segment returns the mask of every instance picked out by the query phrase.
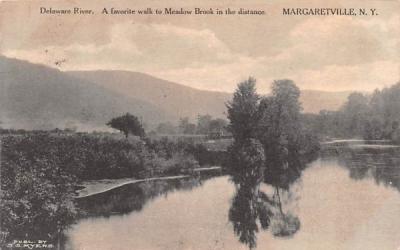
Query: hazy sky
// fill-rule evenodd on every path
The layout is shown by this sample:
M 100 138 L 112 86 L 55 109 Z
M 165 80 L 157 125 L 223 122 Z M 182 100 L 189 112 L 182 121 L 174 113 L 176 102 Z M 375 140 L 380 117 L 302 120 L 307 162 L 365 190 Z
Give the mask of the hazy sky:
M 259 91 L 266 92 L 272 79 L 291 78 L 303 89 L 315 89 L 332 91 L 353 90 L 368 91 L 393 84 L 400 80 L 400 1 L 394 1 L 318 1 L 279 1 L 271 0 L 249 1 L 216 1 L 170 1 L 103 1 L 68 1 L 0 1 L 0 54 L 44 64 L 64 70 L 116 69 L 142 72 L 197 88 L 232 92 L 236 84 L 250 75 L 257 78 Z M 186 16 L 154 15 L 101 15 L 102 8 L 112 9 L 135 9 L 149 7 L 162 9 L 166 7 L 190 9 L 197 7 L 220 9 L 231 8 L 262 9 L 267 14 L 259 16 L 195 15 Z M 282 16 L 282 9 L 296 7 L 376 8 L 380 15 L 364 17 Z M 95 15 L 40 15 L 40 7 L 59 9 L 78 7 L 94 10 Z M 55 62 L 63 59 L 67 60 L 58 67 Z

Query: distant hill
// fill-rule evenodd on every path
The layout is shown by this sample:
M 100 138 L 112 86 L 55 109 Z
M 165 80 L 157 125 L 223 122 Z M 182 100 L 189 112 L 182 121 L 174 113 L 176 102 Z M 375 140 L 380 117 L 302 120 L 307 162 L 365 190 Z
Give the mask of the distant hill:
M 218 92 L 199 90 L 141 73 L 124 71 L 83 71 L 63 72 L 56 69 L 19 60 L 0 56 L 0 127 L 7 127 L 31 129 L 49 129 L 57 127 L 62 128 L 75 126 L 84 130 L 103 129 L 106 122 L 113 117 L 128 112 L 141 117 L 145 124 L 151 127 L 161 122 L 168 121 L 175 122 L 181 117 L 190 117 L 194 122 L 198 114 L 209 114 L 215 117 L 226 117 L 226 108 L 225 103 L 231 99 L 232 93 Z M 300 99 L 304 108 L 304 112 L 317 112 L 322 109 L 337 110 L 345 101 L 350 92 L 328 92 L 309 90 L 303 90 Z
M 301 92 L 300 101 L 303 107 L 303 111 L 309 113 L 317 113 L 321 110 L 339 110 L 340 106 L 346 102 L 347 98 L 352 91 L 335 92 L 331 92 L 314 90 L 302 90 Z
M 209 114 L 215 117 L 226 118 L 226 110 L 225 103 L 231 99 L 232 93 L 199 90 L 141 73 L 125 71 L 101 71 L 77 71 L 67 72 L 68 74 L 97 84 L 103 87 L 137 99 L 149 102 L 158 107 L 162 107 L 167 111 L 174 114 L 179 117 L 189 117 L 195 120 L 198 114 Z M 332 92 L 313 90 L 302 90 L 300 100 L 303 106 L 304 112 L 316 113 L 323 109 L 330 110 L 336 110 L 346 101 L 347 97 L 351 92 L 347 91 L 343 92 Z
M 86 130 L 105 128 L 104 124 L 111 118 L 126 112 L 138 115 L 147 123 L 155 123 L 178 118 L 159 107 L 155 107 L 151 103 L 114 92 L 95 84 L 72 76 L 55 69 L 18 60 L 0 56 L 0 126 L 7 127 L 30 129 L 45 129 L 71 127 L 77 126 Z
M 231 99 L 231 94 L 228 93 L 200 90 L 192 88 L 172 82 L 160 79 L 146 74 L 126 71 L 77 71 L 73 72 L 67 72 L 69 75 L 95 83 L 102 87 L 133 98 L 151 103 L 155 106 L 164 108 L 168 113 L 172 113 L 178 117 L 189 117 L 194 121 L 199 114 L 208 114 L 212 116 L 221 118 L 226 117 L 226 110 L 225 103 Z

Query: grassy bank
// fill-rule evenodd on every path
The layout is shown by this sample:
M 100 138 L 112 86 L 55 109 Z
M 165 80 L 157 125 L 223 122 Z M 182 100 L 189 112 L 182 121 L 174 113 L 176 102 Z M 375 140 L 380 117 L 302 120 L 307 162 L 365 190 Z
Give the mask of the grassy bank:
M 135 178 L 140 179 L 146 178 L 184 174 L 192 174 L 194 169 L 203 165 L 212 164 L 215 157 L 210 157 L 207 149 L 201 145 L 188 142 L 174 142 L 166 139 L 160 140 L 143 140 L 133 137 L 128 139 L 112 134 L 92 133 L 94 134 L 65 132 L 42 132 L 2 135 L 1 140 L 1 229 L 4 236 L 3 243 L 16 239 L 48 240 L 54 242 L 60 238 L 65 227 L 72 223 L 79 212 L 74 205 L 75 188 L 83 181 L 104 179 Z

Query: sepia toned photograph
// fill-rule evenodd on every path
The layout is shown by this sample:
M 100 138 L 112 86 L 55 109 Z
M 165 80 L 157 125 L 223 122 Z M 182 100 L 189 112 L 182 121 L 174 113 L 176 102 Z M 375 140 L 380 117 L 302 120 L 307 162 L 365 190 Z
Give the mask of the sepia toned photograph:
M 0 0 L 0 250 L 39 249 L 75 250 L 389 250 L 400 250 L 400 0 L 242 0 L 202 1 L 154 0 Z

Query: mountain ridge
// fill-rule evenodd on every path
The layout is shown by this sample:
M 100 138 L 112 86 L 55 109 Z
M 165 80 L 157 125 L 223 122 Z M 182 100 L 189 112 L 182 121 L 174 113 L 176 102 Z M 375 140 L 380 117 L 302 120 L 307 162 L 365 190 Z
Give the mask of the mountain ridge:
M 105 123 L 111 118 L 126 112 L 135 113 L 144 120 L 153 122 L 166 121 L 175 116 L 167 114 L 161 109 L 141 100 L 136 100 L 97 86 L 90 82 L 67 75 L 61 71 L 41 65 L 32 64 L 28 62 L 0 56 L 0 79 L 0 119 L 2 126 L 29 129 L 50 129 L 55 127 L 78 126 L 87 126 L 91 128 L 105 128 Z
M 193 120 L 200 114 L 208 114 L 212 116 L 221 118 L 226 116 L 226 110 L 225 103 L 231 99 L 231 94 L 228 93 L 200 90 L 176 83 L 151 76 L 147 74 L 127 71 L 110 71 L 103 70 L 99 71 L 72 71 L 66 73 L 76 77 L 87 80 L 106 88 L 117 92 L 140 100 L 147 101 L 157 106 L 164 107 L 167 112 L 173 113 L 180 117 L 188 117 Z
M 30 129 L 44 129 L 57 127 L 61 128 L 75 126 L 96 129 L 104 129 L 107 121 L 113 117 L 128 112 L 138 116 L 149 126 L 153 127 L 159 123 L 168 121 L 176 123 L 182 117 L 188 117 L 193 121 L 200 115 L 210 114 L 214 117 L 226 118 L 226 104 L 232 97 L 232 93 L 196 89 L 185 85 L 161 79 L 144 73 L 119 70 L 71 71 L 63 71 L 43 65 L 17 59 L 8 58 L 0 55 L 0 116 L 1 126 Z M 317 112 L 322 109 L 334 110 L 339 108 L 345 101 L 350 92 L 331 92 L 315 90 L 302 90 L 300 100 L 303 104 L 304 112 Z

